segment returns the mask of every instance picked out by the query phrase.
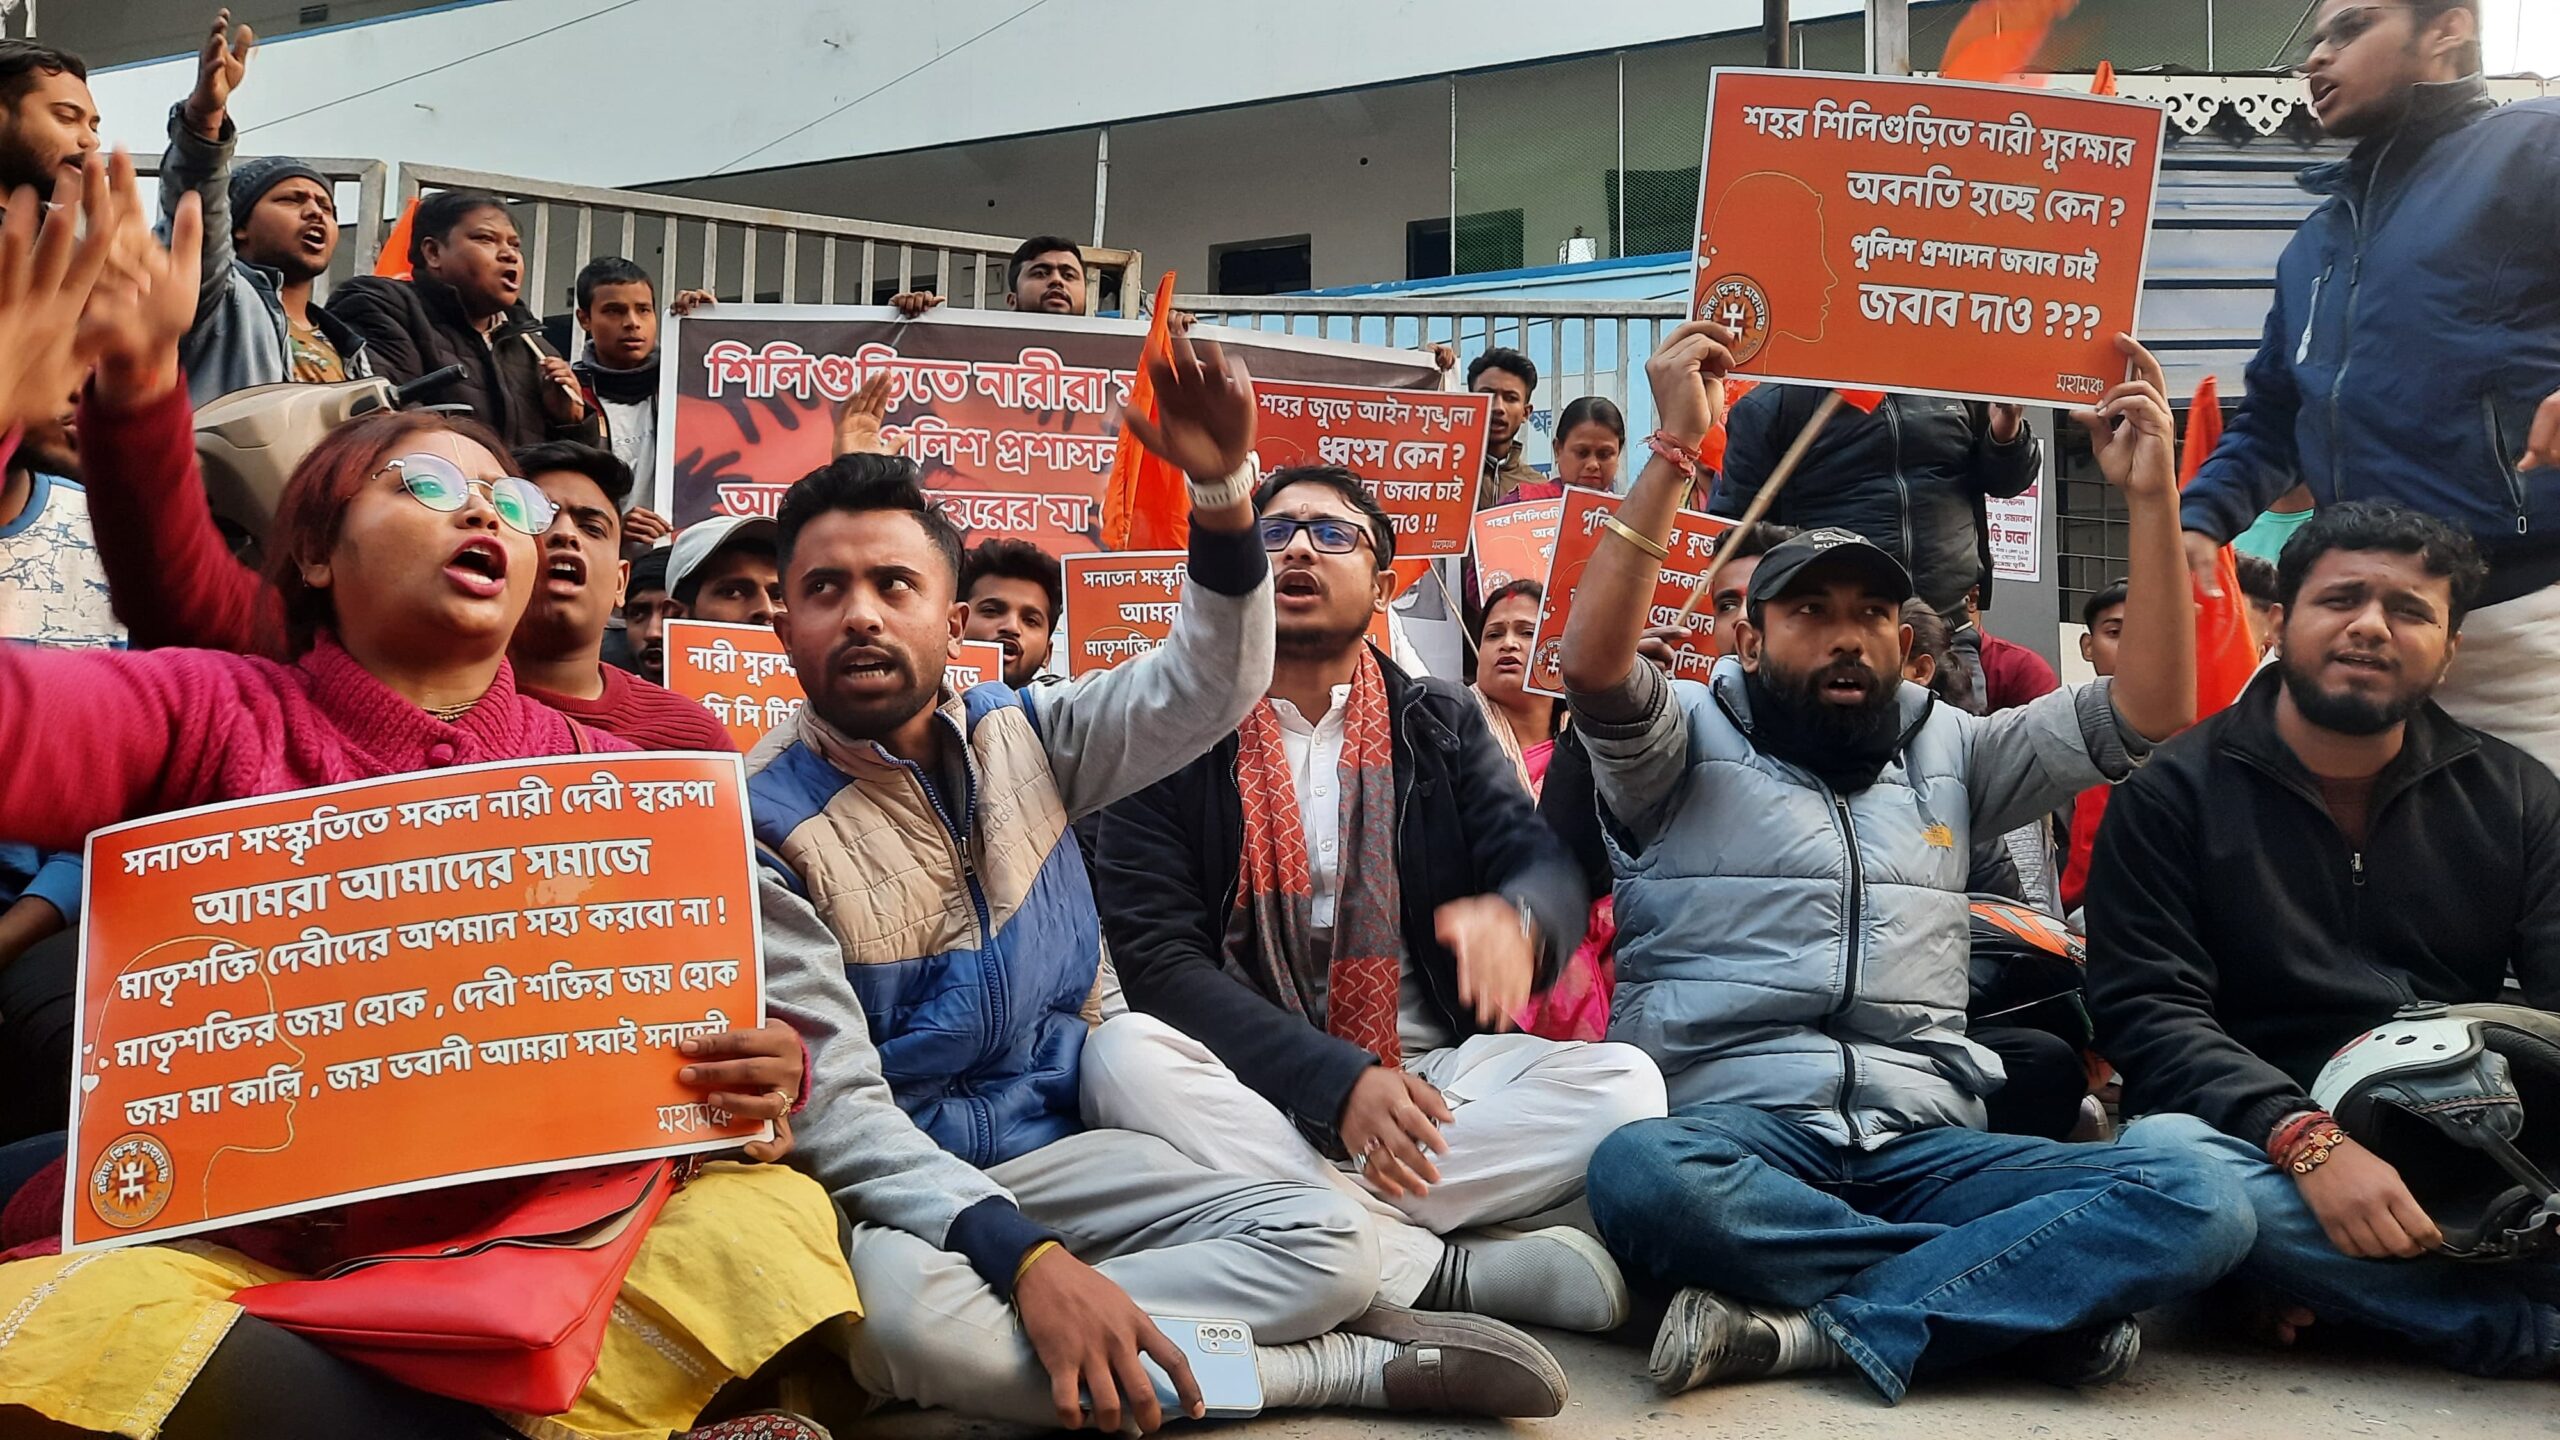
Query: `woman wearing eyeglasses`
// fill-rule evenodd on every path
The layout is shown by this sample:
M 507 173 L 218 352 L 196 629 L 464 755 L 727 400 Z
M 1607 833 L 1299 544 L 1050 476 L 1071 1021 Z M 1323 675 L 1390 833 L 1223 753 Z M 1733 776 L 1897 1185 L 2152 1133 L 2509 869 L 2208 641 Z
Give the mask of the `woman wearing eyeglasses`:
M 197 650 L 82 654 L 0 646 L 0 833 L 71 850 L 92 830 L 136 816 L 390 774 L 483 762 L 631 748 L 518 694 L 504 652 L 537 580 L 537 535 L 550 521 L 551 502 L 504 470 L 494 438 L 477 423 L 406 412 L 369 417 L 335 431 L 296 469 L 282 501 L 272 548 L 292 639 L 290 662 Z M 480 1409 L 406 1390 L 235 1308 L 233 1291 L 329 1266 L 331 1227 L 301 1216 L 169 1245 L 0 1265 L 0 1434 L 27 1433 L 29 1412 L 75 1434 L 470 1437 L 520 1433 Z M 654 1436 L 685 1429 L 722 1386 L 856 1305 L 831 1206 L 815 1183 L 777 1166 L 713 1166 L 666 1203 L 623 1284 L 599 1369 L 568 1413 L 531 1424 L 551 1435 Z M 193 310 L 196 208 L 182 205 L 171 252 L 150 243 L 128 164 L 119 155 L 113 195 L 93 160 L 81 206 L 88 233 L 72 260 L 69 219 L 50 224 L 31 262 L 28 238 L 41 207 L 21 189 L 0 232 L 0 371 L 0 397 L 45 393 L 47 365 L 72 366 L 71 325 L 96 363 L 80 425 L 119 456 L 194 473 L 189 408 L 175 349 Z M 797 1091 L 797 1054 L 769 1092 L 738 1096 L 729 1064 L 705 1102 L 767 1119 Z M 7 1218 L 59 1223 L 59 1170 L 30 1182 Z M 443 1191 L 451 1233 L 487 1214 L 492 1191 L 474 1185 Z M 88 289 L 107 250 L 143 256 L 141 276 Z

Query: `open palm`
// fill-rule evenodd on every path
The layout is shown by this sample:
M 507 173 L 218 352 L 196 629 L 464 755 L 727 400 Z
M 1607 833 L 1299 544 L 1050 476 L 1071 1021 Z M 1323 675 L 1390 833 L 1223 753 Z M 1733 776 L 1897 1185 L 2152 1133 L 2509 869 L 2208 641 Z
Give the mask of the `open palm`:
M 77 389 L 88 363 L 76 344 L 82 313 L 107 265 L 115 238 L 103 222 L 113 208 L 104 162 L 93 156 L 84 165 L 80 195 L 51 216 L 30 187 L 20 187 L 9 197 L 5 223 L 0 223 L 0 407 L 0 427 L 60 413 L 64 397 Z
M 78 347 L 81 355 L 107 370 L 140 371 L 174 366 L 178 344 L 194 323 L 198 293 L 202 216 L 197 197 L 190 194 L 180 202 L 167 246 L 153 236 L 129 155 L 117 152 L 110 170 L 106 233 L 111 256 L 79 320 Z

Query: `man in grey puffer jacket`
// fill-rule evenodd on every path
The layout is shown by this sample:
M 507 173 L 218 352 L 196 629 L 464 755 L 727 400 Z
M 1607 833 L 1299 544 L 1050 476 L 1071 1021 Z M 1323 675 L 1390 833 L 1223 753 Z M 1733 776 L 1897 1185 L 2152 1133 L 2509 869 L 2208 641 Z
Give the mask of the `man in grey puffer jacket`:
M 2172 423 L 2155 361 L 2121 337 L 2140 374 L 2079 418 L 2131 515 L 2131 574 L 2118 676 L 1984 718 L 1943 706 L 1899 676 L 1913 636 L 1900 617 L 1913 581 L 1891 554 L 1843 529 L 1810 530 L 1760 557 L 1734 647 L 1705 684 L 1671 681 L 1635 659 L 1681 477 L 1672 459 L 1650 463 L 1583 578 L 1565 638 L 1564 669 L 1612 838 L 1619 934 L 1612 1038 L 1644 1047 L 1664 1070 L 1673 1114 L 1622 1128 L 1594 1154 L 1587 1187 L 1595 1220 L 1622 1262 L 1681 1290 L 1656 1340 L 1652 1370 L 1664 1388 L 1850 1364 L 1893 1402 L 1916 1373 L 2012 1350 L 2041 1376 L 2083 1387 L 2121 1378 L 2140 1349 L 2133 1313 L 2202 1288 L 2238 1262 L 2253 1237 L 2232 1186 L 2188 1154 L 1983 1133 L 1983 1097 L 2003 1083 L 1999 1059 L 1965 1037 L 1970 837 L 2001 832 L 2096 782 L 2119 779 L 2193 716 L 2194 627 L 2177 530 Z M 1647 365 L 1664 427 L 1683 440 L 1704 436 L 1719 408 L 1730 331 L 1699 321 L 1678 330 Z

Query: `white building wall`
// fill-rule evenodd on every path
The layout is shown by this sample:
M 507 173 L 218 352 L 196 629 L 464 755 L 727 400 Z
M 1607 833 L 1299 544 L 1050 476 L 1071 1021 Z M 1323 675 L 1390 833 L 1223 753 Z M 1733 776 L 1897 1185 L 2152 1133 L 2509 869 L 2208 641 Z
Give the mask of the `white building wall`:
M 235 109 L 248 151 L 414 160 L 600 185 L 627 185 L 913 149 L 1299 95 L 1756 27 L 1755 0 L 1608 0 L 1578 7 L 1545 0 L 1355 0 L 1057 0 L 1025 10 L 1020 0 L 941 0 L 927 7 L 849 0 L 482 0 L 399 19 L 279 38 L 263 45 Z M 192 56 L 102 71 L 93 78 L 110 141 L 156 152 L 169 106 L 192 85 Z M 1855 11 L 1857 0 L 1795 0 L 1799 21 Z

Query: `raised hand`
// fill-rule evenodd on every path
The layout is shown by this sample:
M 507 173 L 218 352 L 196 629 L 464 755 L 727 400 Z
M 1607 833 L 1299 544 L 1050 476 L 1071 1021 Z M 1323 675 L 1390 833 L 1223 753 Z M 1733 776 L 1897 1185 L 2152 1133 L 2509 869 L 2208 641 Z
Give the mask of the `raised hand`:
M 1647 377 L 1654 396 L 1658 425 L 1670 435 L 1694 447 L 1714 428 L 1724 411 L 1724 378 L 1734 363 L 1730 348 L 1737 335 L 1733 329 L 1713 320 L 1693 320 L 1680 325 L 1666 337 L 1646 362 Z
M 253 29 L 244 22 L 235 32 L 230 23 L 231 13 L 227 8 L 218 13 L 200 53 L 197 83 L 184 105 L 184 118 L 191 129 L 208 140 L 218 140 L 226 118 L 228 102 L 243 78 L 249 56 L 257 41 Z
M 1150 364 L 1160 416 L 1152 420 L 1133 411 L 1122 413 L 1123 428 L 1148 450 L 1204 485 L 1216 485 L 1242 468 L 1253 450 L 1257 402 L 1242 357 L 1225 357 L 1215 344 L 1204 342 L 1196 347 L 1187 336 L 1174 336 L 1165 353 Z
M 881 369 L 870 376 L 837 414 L 833 437 L 833 455 L 838 457 L 861 453 L 874 453 L 895 456 L 903 453 L 906 442 L 904 435 L 883 439 L 883 423 L 891 403 L 890 395 L 894 378 L 892 371 Z
M 1015 1307 L 1027 1337 L 1051 1379 L 1055 1418 L 1060 1427 L 1117 1433 L 1131 1427 L 1141 1434 L 1157 1430 L 1166 1418 L 1139 1355 L 1153 1356 L 1173 1383 L 1184 1417 L 1199 1419 L 1206 1411 L 1187 1359 L 1117 1285 L 1058 1246 L 1043 1253 L 1022 1272 L 1016 1284 Z
M 50 215 L 31 187 L 21 186 L 8 199 L 5 223 L 0 223 L 0 406 L 0 427 L 57 416 L 88 368 L 88 354 L 79 347 L 83 316 L 116 245 L 106 163 L 94 154 L 83 164 L 81 190 L 74 201 L 59 184 L 54 193 L 64 203 Z M 183 231 L 198 210 L 191 201 L 181 206 L 178 223 Z
M 92 237 L 107 246 L 107 260 L 81 314 L 76 342 L 80 358 L 95 363 L 100 389 L 113 392 L 126 404 L 142 404 L 166 392 L 179 378 L 178 344 L 195 322 L 203 216 L 196 196 L 183 197 L 174 216 L 169 244 L 164 247 L 151 232 L 149 209 L 141 197 L 130 156 L 119 148 L 104 168 L 104 201 L 85 209 Z
M 2129 335 L 2116 335 L 2116 347 L 2133 362 L 2135 377 L 2110 389 L 2096 408 L 2073 411 L 2073 418 L 2087 434 L 2102 472 L 2109 483 L 2132 495 L 2176 494 L 2176 426 L 2167 400 L 2165 374 L 2156 358 Z

